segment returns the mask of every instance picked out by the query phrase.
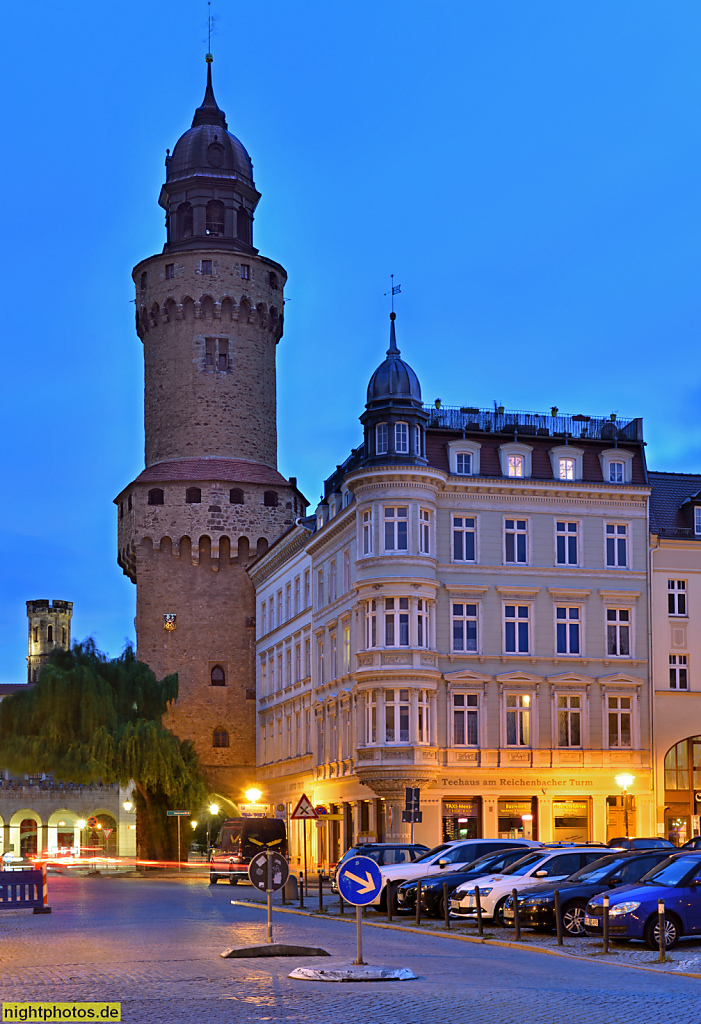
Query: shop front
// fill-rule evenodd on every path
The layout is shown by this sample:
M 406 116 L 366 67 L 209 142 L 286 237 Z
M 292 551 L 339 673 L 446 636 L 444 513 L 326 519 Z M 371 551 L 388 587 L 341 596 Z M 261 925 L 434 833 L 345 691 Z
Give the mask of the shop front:
M 498 830 L 497 834 L 499 838 L 510 839 L 538 839 L 538 798 L 534 796 L 530 798 L 518 799 L 503 798 L 498 800 L 497 810 Z
M 442 801 L 442 841 L 446 841 L 482 838 L 481 813 L 481 797 L 468 797 Z

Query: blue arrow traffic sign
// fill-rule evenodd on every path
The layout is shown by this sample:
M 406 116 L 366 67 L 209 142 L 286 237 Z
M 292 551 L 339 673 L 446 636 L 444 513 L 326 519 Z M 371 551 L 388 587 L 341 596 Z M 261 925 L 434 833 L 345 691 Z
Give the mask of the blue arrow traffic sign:
M 351 905 L 360 906 L 371 904 L 381 891 L 383 883 L 382 875 L 379 867 L 370 857 L 356 856 L 344 862 L 337 876 L 337 885 L 343 899 Z

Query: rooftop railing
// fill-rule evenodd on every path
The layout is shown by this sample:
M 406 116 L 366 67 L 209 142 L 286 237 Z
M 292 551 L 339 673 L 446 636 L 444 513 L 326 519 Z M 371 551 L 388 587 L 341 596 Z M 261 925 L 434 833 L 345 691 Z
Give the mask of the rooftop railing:
M 506 410 L 502 407 L 479 409 L 475 407 L 455 407 L 428 405 L 424 407 L 428 415 L 428 428 L 475 432 L 516 434 L 523 436 L 564 437 L 581 439 L 642 441 L 642 418 L 627 419 L 613 414 L 608 417 L 593 417 L 582 414 L 569 415 L 553 410 L 550 415 L 523 411 Z

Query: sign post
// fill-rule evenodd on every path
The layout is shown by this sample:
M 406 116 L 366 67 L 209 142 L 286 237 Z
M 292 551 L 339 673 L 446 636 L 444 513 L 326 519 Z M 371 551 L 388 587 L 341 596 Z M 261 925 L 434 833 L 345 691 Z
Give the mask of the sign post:
M 372 903 L 381 891 L 383 881 L 381 872 L 377 864 L 370 857 L 358 856 L 346 861 L 337 876 L 337 885 L 344 900 L 356 907 L 356 960 L 352 962 L 356 965 L 365 965 L 362 955 L 362 907 Z
M 406 787 L 405 796 L 405 809 L 402 813 L 402 821 L 406 823 L 411 823 L 411 843 L 414 844 L 414 823 L 422 823 L 422 813 L 420 810 L 420 789 L 415 787 Z
M 177 850 L 178 872 L 181 872 L 181 858 L 180 825 L 180 821 L 181 817 L 189 817 L 191 813 L 189 810 L 168 810 L 167 813 L 168 818 L 173 816 L 177 818 Z
M 290 817 L 295 820 L 303 820 L 303 837 L 304 859 L 304 883 L 305 889 L 307 884 L 307 835 L 306 824 L 308 820 L 314 820 L 318 819 L 318 815 L 314 807 L 308 797 L 303 793 Z
M 268 943 L 272 944 L 273 940 L 272 911 L 272 897 L 273 893 L 283 888 L 289 878 L 289 866 L 287 860 L 282 854 L 267 847 L 250 860 L 248 872 L 250 881 L 253 886 L 267 894 L 267 925 Z

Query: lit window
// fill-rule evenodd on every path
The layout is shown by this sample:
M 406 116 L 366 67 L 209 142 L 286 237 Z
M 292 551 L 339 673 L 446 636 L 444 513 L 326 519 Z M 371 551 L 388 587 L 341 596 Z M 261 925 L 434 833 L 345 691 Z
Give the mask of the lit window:
M 504 647 L 505 653 L 517 654 L 528 654 L 530 649 L 530 606 L 504 605 Z
M 387 453 L 388 449 L 388 425 L 385 423 L 381 423 L 376 426 L 376 455 L 383 455 Z
M 472 453 L 457 453 L 456 458 L 456 469 L 458 475 L 472 475 L 472 468 L 473 460 Z
M 617 657 L 630 657 L 630 630 L 631 614 L 629 609 L 608 608 L 606 612 L 607 626 L 607 655 Z
M 385 507 L 384 512 L 384 534 L 386 551 L 404 551 L 408 549 L 408 507 Z
M 504 538 L 505 548 L 505 563 L 527 564 L 527 521 L 523 520 L 505 519 L 505 534 Z
M 616 568 L 626 568 L 628 564 L 628 528 L 626 524 L 614 523 L 606 523 L 606 563 L 607 567 Z
M 609 461 L 609 482 L 619 484 L 624 483 L 624 463 L 620 461 Z
M 669 681 L 670 689 L 683 690 L 688 690 L 688 660 L 687 655 L 669 655 Z
M 476 521 L 474 517 L 453 516 L 453 561 L 475 561 L 476 555 Z
M 581 697 L 577 695 L 557 695 L 558 747 L 581 747 Z
M 478 694 L 453 694 L 453 746 L 479 746 Z
M 632 698 L 628 696 L 609 696 L 607 700 L 608 722 L 608 746 L 611 748 L 632 747 Z
M 452 602 L 452 648 L 454 652 L 462 653 L 467 652 L 478 652 L 478 621 L 477 604 L 458 602 Z
M 523 456 L 519 455 L 509 455 L 507 458 L 507 474 L 509 477 L 520 478 L 524 476 L 524 463 Z
M 558 654 L 577 655 L 581 654 L 580 645 L 580 627 L 581 611 L 579 607 L 556 606 L 556 649 Z
M 570 522 L 556 521 L 556 556 L 558 565 L 578 565 L 578 537 L 579 527 L 577 522 Z
M 674 616 L 687 616 L 686 581 L 670 579 L 668 582 L 668 614 Z
M 530 735 L 530 720 L 532 699 L 530 694 L 506 694 L 506 740 L 507 746 L 518 746 L 529 747 L 531 742 Z
M 395 424 L 395 452 L 399 454 L 408 454 L 409 450 L 409 428 L 407 423 L 403 422 L 399 422 Z
M 575 460 L 572 458 L 559 458 L 559 480 L 573 481 L 575 478 Z

